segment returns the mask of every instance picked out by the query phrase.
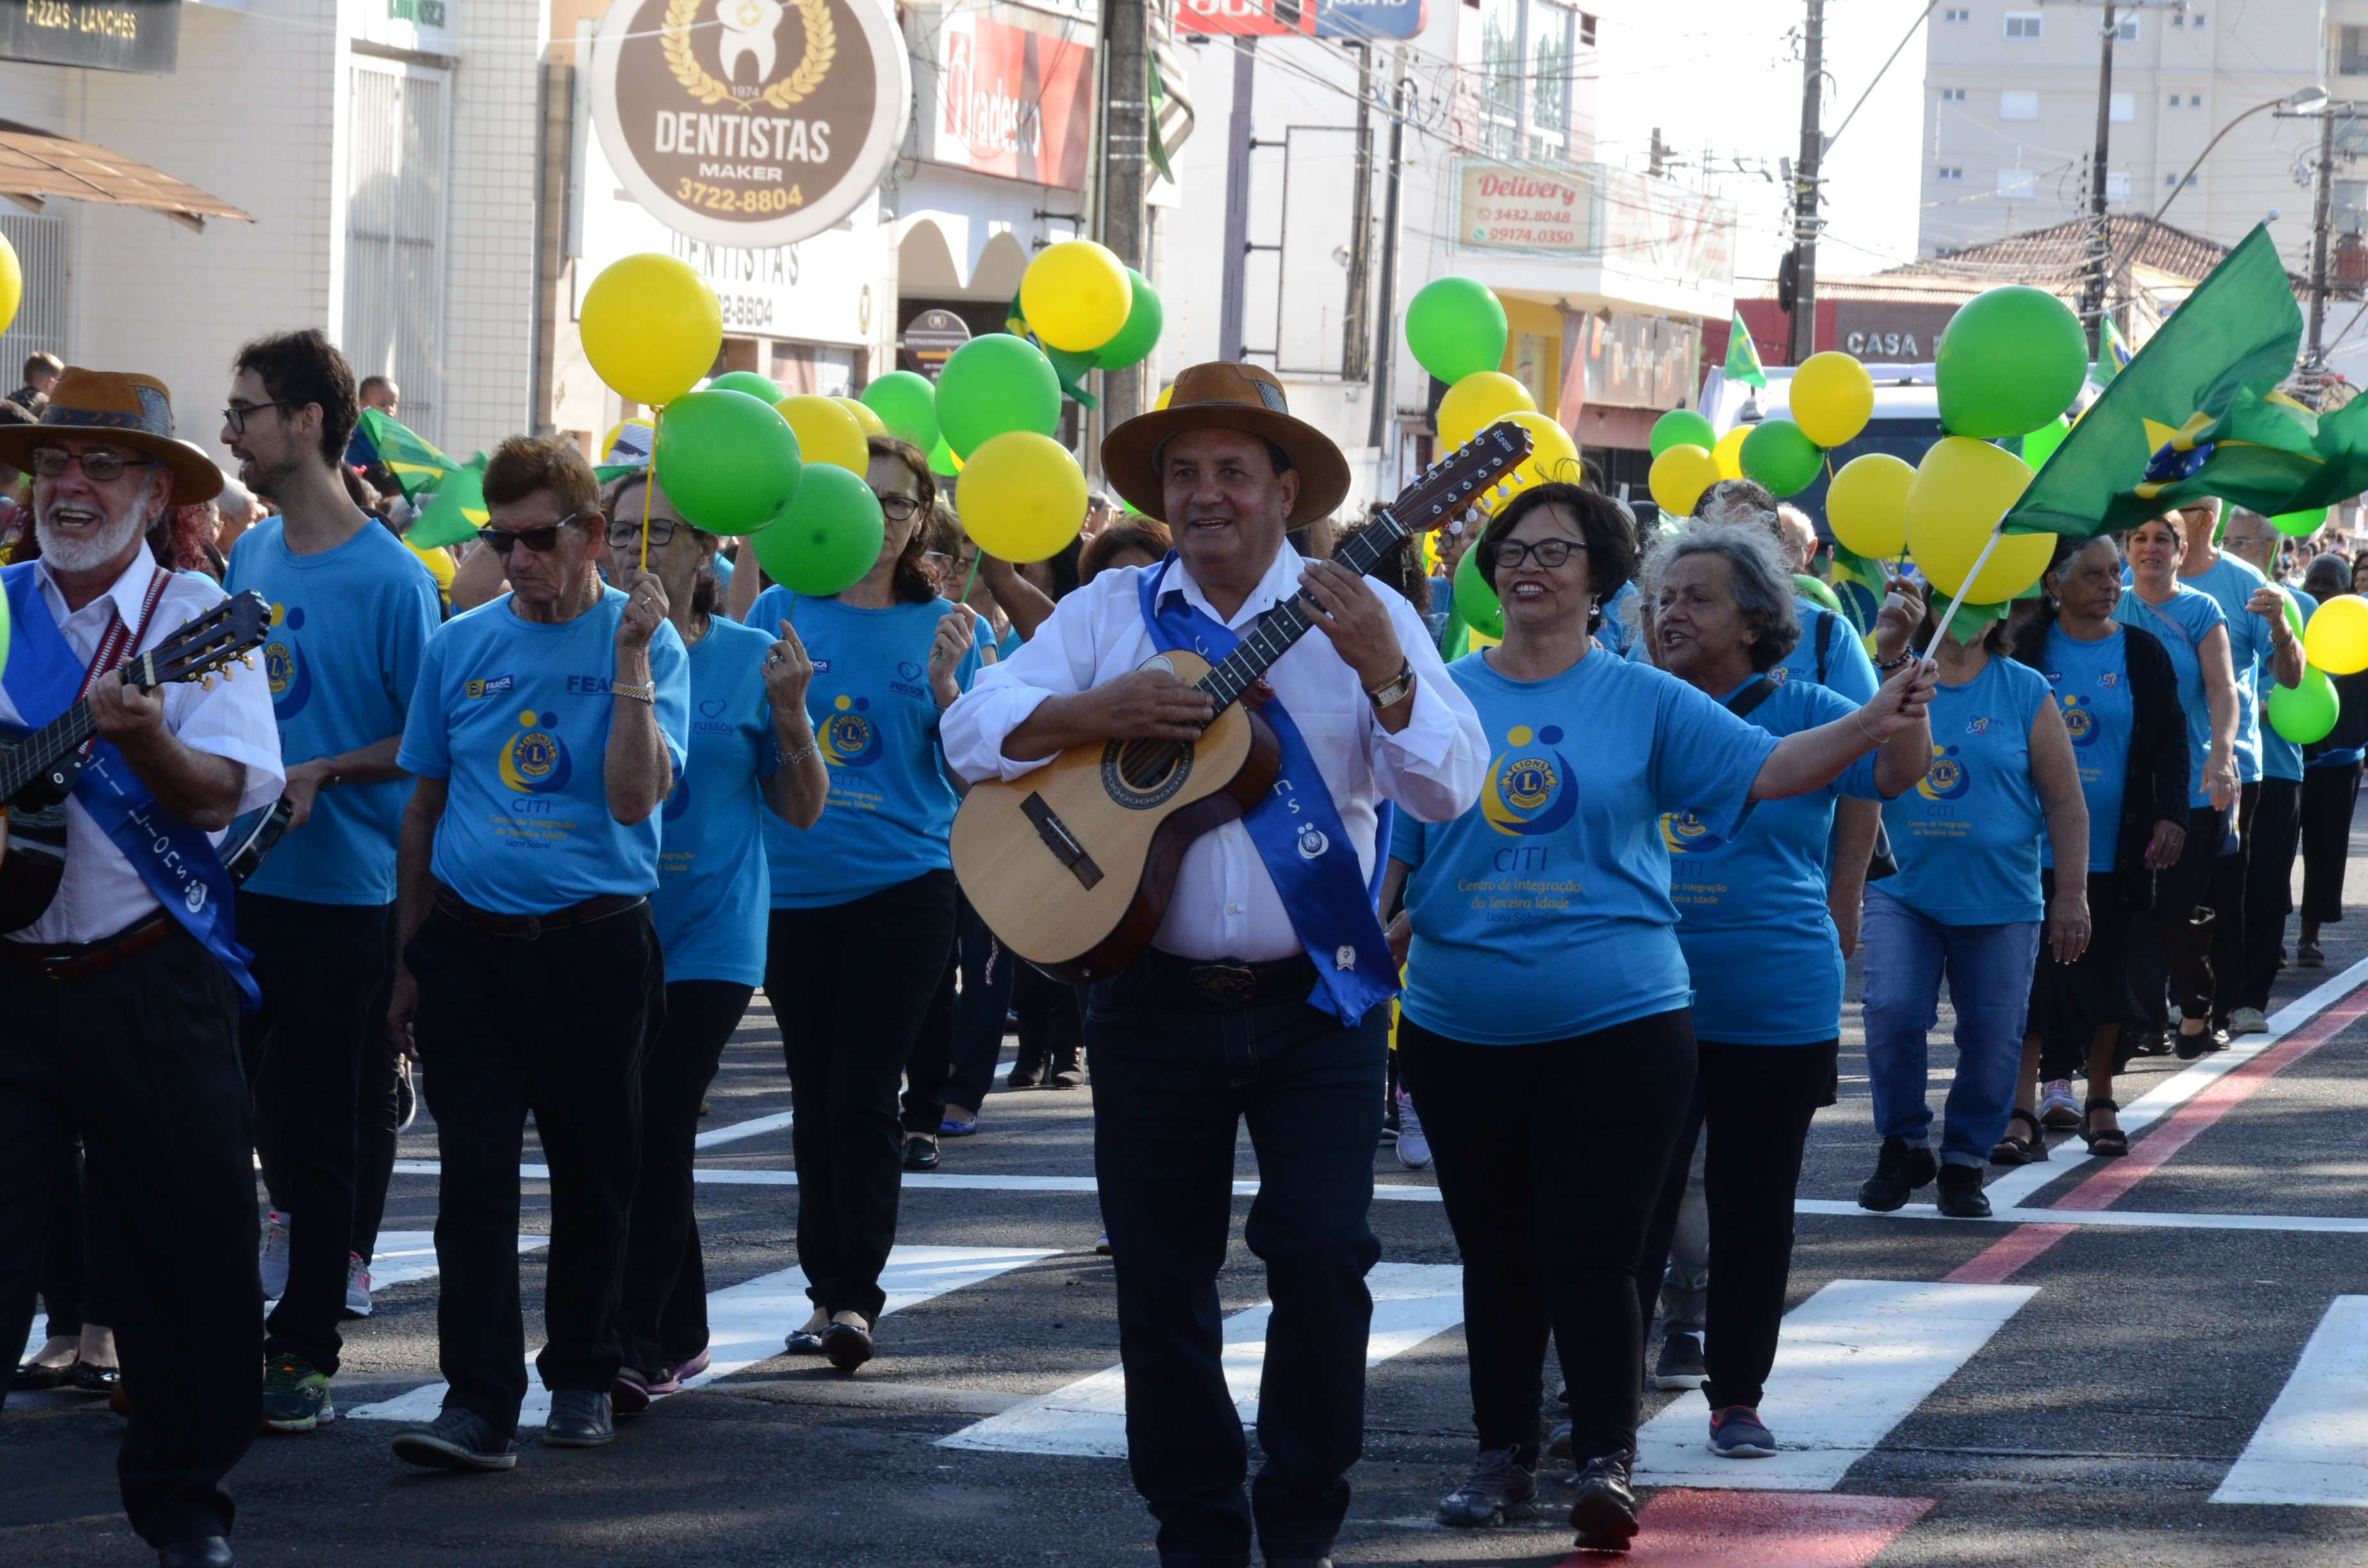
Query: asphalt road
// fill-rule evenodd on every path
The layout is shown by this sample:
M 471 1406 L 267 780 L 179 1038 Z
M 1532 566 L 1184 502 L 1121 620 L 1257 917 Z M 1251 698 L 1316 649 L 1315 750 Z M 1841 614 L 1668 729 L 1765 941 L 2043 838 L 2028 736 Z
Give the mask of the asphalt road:
M 2016 1176 L 2025 1208 L 2067 1201 L 2080 1216 L 2156 1215 L 2152 1222 L 2036 1225 L 1809 1211 L 1800 1217 L 1784 1354 L 1768 1405 L 1787 1454 L 1770 1461 L 1713 1461 L 1700 1452 L 1701 1396 L 1648 1395 L 1683 1483 L 1651 1494 L 1637 1568 L 1841 1568 L 2009 1563 L 2328 1565 L 2368 1561 L 2367 1336 L 2339 1298 L 2362 1290 L 2368 1231 L 2307 1227 L 2368 1212 L 2368 1169 L 2356 1133 L 2368 1092 L 2367 992 L 2298 1023 L 2269 1053 L 2209 1083 L 2171 1058 L 2141 1059 L 2123 1083 L 2123 1106 L 2165 1085 L 2184 1105 L 2137 1137 L 2130 1162 L 2091 1162 L 2063 1134 L 2041 1187 Z M 899 1246 L 955 1250 L 913 1255 L 913 1302 L 882 1321 L 879 1358 L 855 1377 L 775 1357 L 661 1403 L 605 1450 L 552 1450 L 528 1439 L 515 1472 L 466 1478 L 415 1473 L 387 1454 L 395 1424 L 351 1415 L 436 1382 L 433 1278 L 381 1289 L 371 1318 L 349 1326 L 336 1422 L 310 1436 L 262 1438 L 234 1475 L 243 1563 L 557 1563 L 927 1565 L 1154 1562 L 1151 1524 L 1109 1447 L 1108 1382 L 1076 1388 L 1118 1364 L 1110 1263 L 1091 1251 L 1100 1223 L 1090 1187 L 1091 1092 L 996 1092 L 975 1139 L 948 1142 L 945 1178 L 906 1187 Z M 1435 1200 L 1379 1200 L 1374 1211 L 1404 1326 L 1372 1371 L 1367 1435 L 1340 1563 L 1555 1563 L 1572 1556 L 1553 1485 L 1540 1523 L 1480 1533 L 1442 1530 L 1431 1512 L 1472 1456 L 1452 1237 Z M 0 1422 L 0 1563 L 81 1565 L 151 1561 L 121 1519 L 112 1468 L 120 1423 L 86 1400 L 42 1394 L 13 1398 Z M 703 1169 L 755 1174 L 698 1189 L 711 1289 L 744 1288 L 718 1306 L 774 1350 L 805 1303 L 768 1277 L 795 1267 L 788 1131 L 780 1127 L 708 1149 Z M 1816 1119 L 1801 1198 L 1847 1207 L 1874 1148 L 1853 1004 L 1845 1021 L 1843 1102 Z M 711 1131 L 784 1113 L 790 1102 L 761 994 L 711 1093 Z M 2368 956 L 2368 913 L 2355 875 L 2354 919 L 2327 929 L 2328 969 L 2281 975 L 2282 1007 Z M 420 1233 L 433 1226 L 435 1176 L 398 1173 L 385 1228 Z M 1263 1301 L 1262 1268 L 1240 1244 L 1241 1198 L 1223 1292 L 1229 1315 Z M 436 1137 L 425 1116 L 403 1144 L 404 1161 L 433 1161 Z M 540 1307 L 544 1269 L 537 1250 L 521 1258 L 529 1311 Z M 1375 1171 L 1386 1185 L 1429 1187 L 1383 1149 Z M 529 1181 L 524 1229 L 547 1229 L 546 1189 Z M 963 1178 L 1065 1177 L 1041 1187 L 962 1186 Z M 1934 1066 L 1950 1065 L 1945 1006 Z

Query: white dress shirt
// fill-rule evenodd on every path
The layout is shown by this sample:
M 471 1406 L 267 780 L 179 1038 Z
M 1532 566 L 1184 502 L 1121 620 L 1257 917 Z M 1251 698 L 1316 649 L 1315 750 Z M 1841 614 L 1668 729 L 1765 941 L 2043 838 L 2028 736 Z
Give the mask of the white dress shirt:
M 265 674 L 233 665 L 236 678 L 204 689 L 193 682 L 162 687 L 165 726 L 188 746 L 245 765 L 245 783 L 237 810 L 242 813 L 278 799 L 284 786 L 278 730 Z M 32 925 L 7 935 L 8 939 L 50 947 L 93 942 L 111 936 L 161 907 L 138 873 L 75 798 L 68 797 L 66 863 L 59 892 L 47 911 Z M 44 562 L 35 567 L 40 596 L 74 653 L 87 665 L 117 614 L 129 629 L 139 626 L 152 576 L 158 569 L 144 549 L 108 591 L 71 614 Z M 136 653 L 152 649 L 226 596 L 221 585 L 201 575 L 171 574 Z M 0 689 L 0 722 L 20 726 L 26 722 L 5 689 Z
M 1443 822 L 1463 814 L 1477 799 L 1488 754 L 1479 720 L 1468 699 L 1448 676 L 1418 614 L 1394 590 L 1374 583 L 1417 680 L 1408 723 L 1395 735 L 1383 729 L 1358 676 L 1321 631 L 1310 631 L 1265 676 L 1304 737 L 1369 881 L 1374 866 L 1378 801 L 1387 799 L 1423 822 Z M 1043 763 L 1005 757 L 1004 741 L 1048 696 L 1076 693 L 1129 674 L 1158 652 L 1141 614 L 1137 584 L 1145 567 L 1106 571 L 1060 602 L 1053 615 L 1011 658 L 988 667 L 941 719 L 940 733 L 949 764 L 966 779 L 1017 779 Z M 1155 947 L 1194 960 L 1268 961 L 1304 950 L 1249 834 L 1236 822 L 1203 835 L 1187 851 Z M 1220 616 L 1178 560 L 1162 587 L 1239 633 L 1265 611 L 1296 593 L 1306 561 L 1283 547 L 1236 614 Z

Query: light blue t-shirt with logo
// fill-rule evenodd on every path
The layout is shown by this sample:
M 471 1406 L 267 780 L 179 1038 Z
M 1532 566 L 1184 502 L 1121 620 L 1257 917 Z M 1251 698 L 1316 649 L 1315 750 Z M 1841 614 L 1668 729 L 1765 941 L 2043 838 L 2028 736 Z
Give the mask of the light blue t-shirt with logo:
M 2135 718 L 2135 706 L 2129 685 L 2124 630 L 2116 623 L 2107 637 L 2092 642 L 2070 638 L 2058 625 L 2049 628 L 2042 669 L 2061 710 L 2071 743 L 2089 821 L 2088 871 L 2098 874 L 2113 870 Z M 2051 869 L 2055 865 L 2052 843 L 2043 845 L 2041 865 Z
M 2240 783 L 2257 782 L 2262 776 L 2260 699 L 2266 691 L 2260 674 L 2265 655 L 2274 655 L 2274 630 L 2269 619 L 2246 609 L 2252 594 L 2267 584 L 2260 569 L 2223 551 L 2213 566 L 2193 577 L 2179 577 L 2180 585 L 2212 597 L 2223 613 L 2229 641 L 2232 670 L 2237 688 L 2238 718 L 2234 749 Z
M 2274 669 L 2275 653 L 2273 642 L 2263 647 L 2257 680 L 2260 707 L 2259 724 L 2261 745 L 2262 777 L 2301 783 L 2304 767 L 2301 745 L 2280 735 L 2269 721 L 2268 701 L 2278 684 Z M 2315 614 L 2318 604 L 2314 597 L 2295 587 L 2282 585 L 2282 590 L 2294 601 L 2305 628 Z
M 1770 675 L 1781 683 L 1794 681 L 1821 684 L 1841 695 L 1854 706 L 1863 705 L 1876 695 L 1881 684 L 1860 636 L 1846 618 L 1798 597 L 1794 601 L 1800 640 Z M 1817 644 L 1821 627 L 1826 627 L 1825 676 L 1820 683 L 1818 676 Z
M 274 516 L 248 529 L 232 548 L 225 582 L 228 592 L 257 591 L 272 604 L 271 626 L 261 653 L 286 763 L 296 764 L 355 751 L 403 732 L 424 648 L 440 622 L 436 581 L 416 555 L 375 520 L 367 520 L 349 540 L 328 551 L 301 555 L 286 546 L 283 518 Z M 306 825 L 285 835 L 245 886 L 258 894 L 337 905 L 381 905 L 394 901 L 396 849 L 412 780 L 402 778 L 377 782 L 331 784 L 319 790 Z
M 1839 1032 L 1845 963 L 1829 908 L 1830 849 L 1836 803 L 1841 797 L 1878 800 L 1871 753 L 1828 786 L 1804 795 L 1759 803 L 1738 833 L 1718 835 L 1692 810 L 1664 813 L 1659 825 L 1671 859 L 1670 895 L 1679 914 L 1678 935 L 1692 980 L 1696 1037 L 1732 1045 L 1803 1045 L 1835 1040 Z M 1742 719 L 1779 738 L 1852 716 L 1859 705 L 1812 681 L 1786 682 Z
M 652 915 L 664 955 L 666 981 L 708 980 L 756 985 L 763 981 L 769 880 L 762 822 L 775 819 L 764 797 L 764 780 L 774 772 L 772 722 L 761 666 L 775 637 L 714 615 L 706 633 L 689 652 L 690 710 L 688 758 L 661 810 L 662 843 Z
M 1452 1040 L 1493 1046 L 1555 1041 L 1687 1006 L 1692 993 L 1670 892 L 1670 856 L 1659 828 L 1662 812 L 1691 810 L 1710 833 L 1731 839 L 1752 812 L 1748 791 L 1777 739 L 1670 675 L 1596 649 L 1561 675 L 1532 683 L 1504 678 L 1476 652 L 1448 667 L 1476 710 L 1492 751 L 1478 803 L 1453 822 L 1426 824 L 1398 812 L 1390 853 L 1411 868 L 1405 896 L 1414 927 L 1402 1006 L 1404 1017 Z
M 2200 646 L 2214 628 L 2226 626 L 2227 619 L 2215 598 L 2181 585 L 2162 606 L 2148 606 L 2132 587 L 2124 587 L 2112 618 L 2119 623 L 2148 631 L 2162 643 L 2173 665 L 2190 746 L 2191 809 L 2210 806 L 2209 793 L 2204 785 L 2204 768 L 2211 746 L 2211 719 L 2200 665 Z
M 508 594 L 447 621 L 427 642 L 397 762 L 414 775 L 449 780 L 449 798 L 435 836 L 432 874 L 468 903 L 502 915 L 540 915 L 607 894 L 648 894 L 656 889 L 663 807 L 630 827 L 610 816 L 605 791 L 605 756 L 614 708 L 615 635 L 629 596 L 611 586 L 584 614 L 551 625 L 520 619 Z M 685 648 L 671 623 L 661 623 L 648 648 L 657 722 L 677 776 L 685 768 L 690 685 Z
M 1997 925 L 2042 919 L 2039 847 L 2046 829 L 2029 756 L 2029 731 L 2040 706 L 2051 700 L 2049 684 L 2038 671 L 1993 653 L 1981 672 L 1962 686 L 1939 685 L 1927 711 L 1934 754 L 1924 778 L 1884 806 L 1884 822 L 1899 870 L 1881 883 L 1882 891 L 1940 924 L 1954 926 Z
M 958 799 L 945 774 L 939 734 L 939 714 L 928 683 L 928 662 L 939 623 L 954 607 L 945 599 L 867 609 L 810 596 L 793 596 L 777 584 L 759 596 L 749 610 L 748 624 L 773 638 L 781 620 L 790 619 L 814 665 L 807 705 L 831 784 L 822 818 L 803 834 L 768 812 L 765 831 L 771 869 L 771 905 L 776 908 L 822 907 L 851 902 L 951 865 L 948 843 Z M 981 667 L 991 631 L 981 619 L 973 626 L 973 642 L 955 669 L 957 683 L 966 690 Z

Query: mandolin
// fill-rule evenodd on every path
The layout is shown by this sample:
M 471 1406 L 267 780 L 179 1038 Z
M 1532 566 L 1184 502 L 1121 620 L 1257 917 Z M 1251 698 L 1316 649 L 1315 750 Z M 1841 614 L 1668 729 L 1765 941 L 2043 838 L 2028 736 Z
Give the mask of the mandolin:
M 1248 812 L 1272 787 L 1280 761 L 1280 744 L 1266 720 L 1240 704 L 1240 697 L 1316 622 L 1312 600 L 1304 590 L 1261 615 L 1218 665 L 1181 650 L 1156 654 L 1142 667 L 1167 670 L 1211 695 L 1218 712 L 1195 743 L 1159 739 L 1115 740 L 1072 748 L 1016 781 L 989 780 L 973 785 L 952 825 L 951 858 L 962 890 L 985 925 L 1010 949 L 1060 981 L 1083 984 L 1114 973 L 1139 955 L 1160 926 L 1179 863 L 1193 839 Z M 1433 465 L 1332 558 L 1361 575 L 1406 539 L 1474 509 L 1531 452 L 1531 437 L 1518 424 L 1493 425 Z
M 84 768 L 84 747 L 97 732 L 86 699 L 34 732 L 8 725 L 0 739 L 0 933 L 18 930 L 39 919 L 52 902 L 63 876 L 67 846 L 66 801 Z M 123 666 L 118 675 L 123 683 L 149 690 L 166 684 L 209 679 L 236 659 L 252 666 L 252 650 L 260 645 L 270 620 L 270 607 L 261 595 L 251 591 L 223 600 Z

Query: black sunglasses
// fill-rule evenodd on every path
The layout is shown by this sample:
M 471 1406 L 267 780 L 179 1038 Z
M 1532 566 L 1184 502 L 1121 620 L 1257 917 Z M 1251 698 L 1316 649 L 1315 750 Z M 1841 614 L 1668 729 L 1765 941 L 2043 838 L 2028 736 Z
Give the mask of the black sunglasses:
M 284 410 L 303 405 L 293 400 L 277 400 L 270 402 L 225 407 L 221 413 L 233 435 L 243 435 L 247 416 L 268 409 Z
M 480 528 L 477 531 L 478 540 L 500 554 L 507 555 L 516 545 L 522 543 L 530 552 L 538 554 L 550 553 L 556 546 L 560 530 L 575 521 L 582 514 L 572 514 L 551 526 L 521 530 L 510 530 L 489 527 Z

